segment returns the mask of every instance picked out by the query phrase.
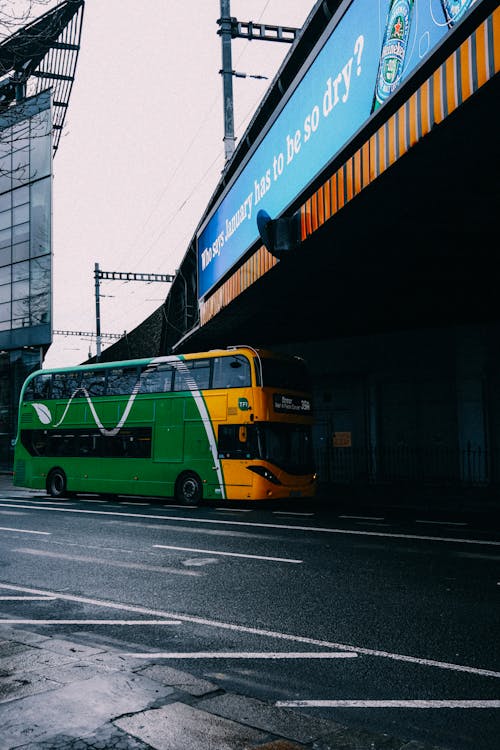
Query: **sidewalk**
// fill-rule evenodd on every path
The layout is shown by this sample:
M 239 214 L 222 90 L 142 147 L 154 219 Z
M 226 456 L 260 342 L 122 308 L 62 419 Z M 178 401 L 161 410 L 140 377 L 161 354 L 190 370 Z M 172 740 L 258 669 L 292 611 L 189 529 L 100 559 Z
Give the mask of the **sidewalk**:
M 115 650 L 88 647 L 62 638 L 46 636 L 0 624 L 0 750 L 175 750 L 362 750 L 440 750 L 435 747 L 382 734 L 362 731 L 223 690 L 216 684 L 154 661 L 137 663 L 134 659 Z

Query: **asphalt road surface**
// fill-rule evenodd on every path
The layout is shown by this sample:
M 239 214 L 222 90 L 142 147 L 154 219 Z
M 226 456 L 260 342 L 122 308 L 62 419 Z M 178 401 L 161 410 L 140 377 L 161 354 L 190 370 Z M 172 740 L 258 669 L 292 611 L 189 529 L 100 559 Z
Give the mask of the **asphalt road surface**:
M 65 636 L 86 645 L 109 644 L 139 660 L 151 658 L 223 685 L 229 690 L 349 725 L 458 750 L 494 750 L 500 734 L 500 535 L 493 527 L 452 517 L 432 518 L 417 512 L 406 517 L 326 512 L 316 506 L 208 505 L 192 509 L 143 498 L 104 499 L 88 495 L 55 502 L 42 493 L 8 488 L 0 492 L 0 621 L 34 631 Z

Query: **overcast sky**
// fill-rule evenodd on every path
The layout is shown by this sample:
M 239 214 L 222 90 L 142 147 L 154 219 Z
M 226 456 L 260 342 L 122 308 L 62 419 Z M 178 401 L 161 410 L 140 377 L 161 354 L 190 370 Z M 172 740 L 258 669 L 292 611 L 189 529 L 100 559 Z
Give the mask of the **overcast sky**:
M 53 204 L 53 329 L 92 332 L 96 330 L 94 264 L 104 271 L 127 271 L 175 274 L 224 166 L 221 49 L 219 30 L 220 0 L 199 0 L 189 3 L 176 0 L 86 0 L 80 53 L 65 126 L 54 161 Z M 268 80 L 233 78 L 235 135 L 240 138 L 288 51 L 290 44 L 238 39 L 232 42 L 233 69 L 242 73 L 268 76 Z M 130 332 L 160 305 L 168 293 L 169 284 L 132 282 L 102 281 L 100 305 L 102 333 Z M 315 0 L 231 0 L 230 11 L 238 20 L 301 27 L 313 7 Z M 76 364 L 95 354 L 95 339 L 56 335 L 43 366 L 48 367 Z M 38 16 L 58 2 L 49 2 L 38 7 Z

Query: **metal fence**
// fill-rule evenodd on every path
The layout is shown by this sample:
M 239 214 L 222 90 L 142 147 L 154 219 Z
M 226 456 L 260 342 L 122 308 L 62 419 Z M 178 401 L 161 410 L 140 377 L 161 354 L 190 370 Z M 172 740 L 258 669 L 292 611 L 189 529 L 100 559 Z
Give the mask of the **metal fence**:
M 460 451 L 442 447 L 419 447 L 397 446 L 359 448 L 349 447 L 334 447 L 318 452 L 316 456 L 316 464 L 320 482 L 345 484 L 353 483 L 374 485 L 401 482 L 424 484 L 448 484 L 479 487 L 489 485 L 491 481 L 488 452 L 480 448 L 472 448 L 470 445 Z

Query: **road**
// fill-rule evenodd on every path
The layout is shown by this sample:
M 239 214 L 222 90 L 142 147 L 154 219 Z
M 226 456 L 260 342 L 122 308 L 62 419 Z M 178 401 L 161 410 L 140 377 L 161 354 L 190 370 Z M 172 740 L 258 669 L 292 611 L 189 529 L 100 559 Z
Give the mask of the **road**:
M 500 534 L 483 523 L 415 514 L 404 516 L 327 512 L 324 506 L 205 505 L 194 509 L 137 497 L 104 500 L 90 494 L 55 503 L 42 493 L 13 489 L 0 491 L 0 620 L 29 630 L 65 636 L 87 645 L 110 644 L 139 660 L 151 658 L 217 682 L 229 690 L 353 726 L 457 750 L 493 750 L 500 735 L 500 660 L 499 656 Z

